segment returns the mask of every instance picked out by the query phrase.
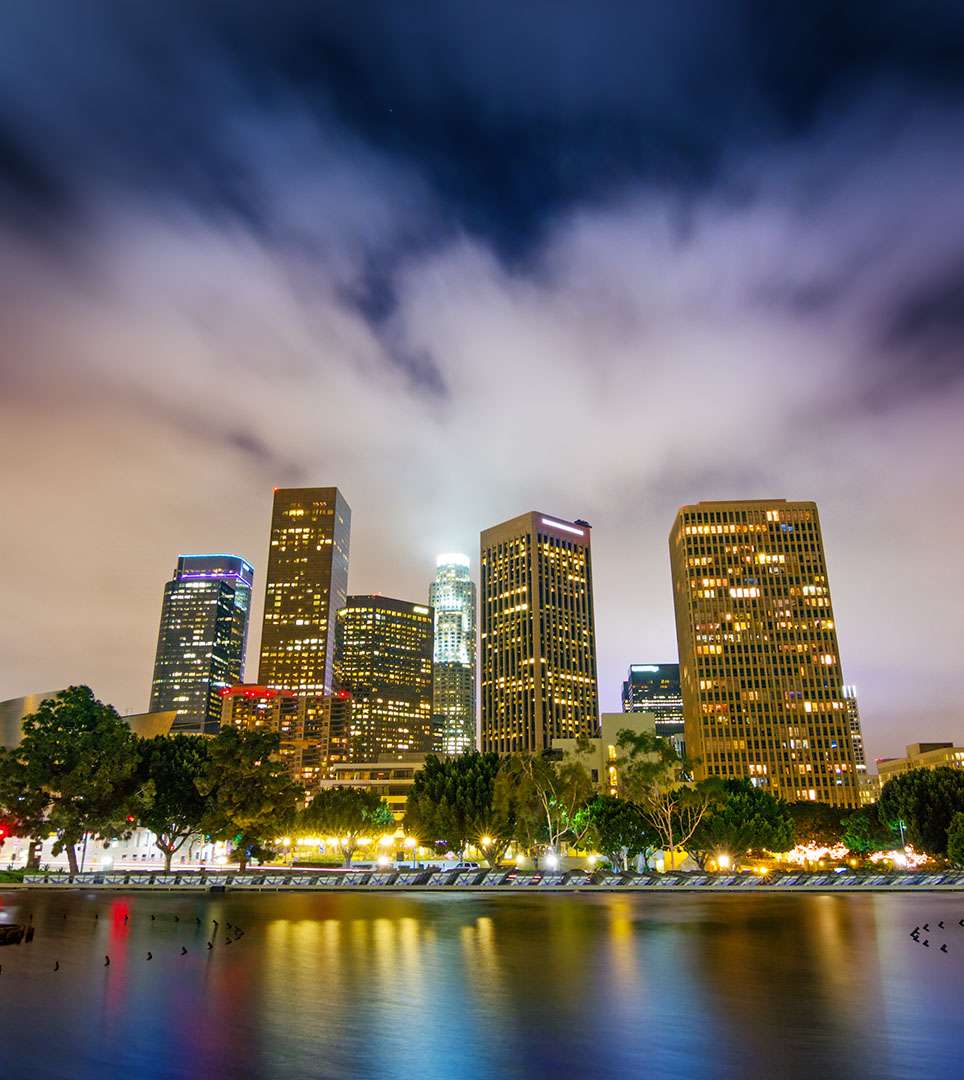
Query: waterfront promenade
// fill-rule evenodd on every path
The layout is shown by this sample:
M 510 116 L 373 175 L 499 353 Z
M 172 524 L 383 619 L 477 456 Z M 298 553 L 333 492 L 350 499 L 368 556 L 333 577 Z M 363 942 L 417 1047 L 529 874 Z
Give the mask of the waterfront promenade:
M 501 868 L 454 871 L 401 869 L 397 870 L 259 871 L 254 873 L 158 872 L 111 872 L 26 874 L 22 884 L 2 884 L 0 889 L 15 888 L 175 891 L 179 892 L 234 891 L 346 891 L 525 892 L 761 892 L 881 892 L 964 891 L 964 871 L 901 872 L 785 871 L 768 873 L 716 874 L 696 872 L 636 873 L 587 872 L 582 870 L 526 873 Z

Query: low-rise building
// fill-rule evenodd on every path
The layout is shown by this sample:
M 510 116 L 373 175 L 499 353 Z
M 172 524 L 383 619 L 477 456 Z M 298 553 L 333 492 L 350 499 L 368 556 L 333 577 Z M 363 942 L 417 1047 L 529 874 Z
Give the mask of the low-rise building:
M 928 742 L 911 744 L 906 747 L 907 755 L 903 758 L 887 758 L 877 759 L 878 776 L 881 787 L 889 779 L 910 771 L 923 768 L 932 769 L 943 767 L 964 768 L 964 747 L 956 746 L 951 742 Z
M 561 756 L 577 756 L 589 771 L 593 783 L 601 793 L 617 795 L 619 791 L 618 762 L 623 753 L 618 744 L 619 733 L 623 730 L 628 730 L 635 734 L 644 733 L 657 734 L 658 719 L 654 714 L 645 712 L 616 713 L 602 713 L 600 720 L 600 737 L 580 740 L 575 738 L 557 739 L 553 740 L 553 752 Z M 588 753 L 579 754 L 579 744 L 588 746 Z
M 415 780 L 416 774 L 424 768 L 426 754 L 413 752 L 399 759 L 393 754 L 391 758 L 376 762 L 362 763 L 341 762 L 332 765 L 328 776 L 319 782 L 318 787 L 322 789 L 341 787 L 353 787 L 377 793 L 388 804 L 396 820 L 400 822 L 404 815 L 406 800 Z

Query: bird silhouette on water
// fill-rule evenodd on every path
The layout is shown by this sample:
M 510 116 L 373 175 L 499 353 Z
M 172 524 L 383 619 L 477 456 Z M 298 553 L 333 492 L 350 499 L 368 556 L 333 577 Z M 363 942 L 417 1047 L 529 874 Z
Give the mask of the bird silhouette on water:
M 940 951 L 946 953 L 948 952 L 948 948 L 946 943 L 943 943 L 940 947 Z
M 152 952 L 148 951 L 146 958 L 148 961 L 152 960 Z
M 929 924 L 923 924 L 923 930 L 928 933 L 930 929 Z
M 156 920 L 156 915 L 152 913 L 150 917 L 152 922 Z
M 922 944 L 926 947 L 929 947 L 929 940 L 927 939 L 925 939 Z
M 127 924 L 129 920 L 129 915 L 125 913 L 123 920 L 125 924 Z
M 178 915 L 176 913 L 174 916 L 174 920 L 175 922 L 179 922 L 180 920 Z
M 937 925 L 940 929 L 944 929 L 944 923 L 943 921 L 939 921 Z
M 207 943 L 207 947 L 209 950 L 213 949 L 214 945 L 212 941 L 208 941 Z
M 105 967 L 110 966 L 111 961 L 109 955 L 105 955 L 104 961 L 104 965 Z
M 58 972 L 60 969 L 59 959 L 55 963 L 53 970 L 54 972 Z
M 202 925 L 202 921 L 199 916 L 196 916 L 195 919 L 196 925 L 200 926 Z
M 181 955 L 183 956 L 188 954 L 188 951 L 186 947 L 182 946 L 181 949 Z

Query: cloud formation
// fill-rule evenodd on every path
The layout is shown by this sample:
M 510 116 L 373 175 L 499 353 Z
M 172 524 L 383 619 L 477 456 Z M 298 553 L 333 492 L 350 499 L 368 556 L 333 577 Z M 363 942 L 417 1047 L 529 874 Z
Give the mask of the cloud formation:
M 593 521 L 602 706 L 615 709 L 626 665 L 676 656 L 666 534 L 678 505 L 702 498 L 813 497 L 821 507 L 846 678 L 858 685 L 870 754 L 892 753 L 916 738 L 964 738 L 957 674 L 962 581 L 953 571 L 964 513 L 960 481 L 964 257 L 963 92 L 939 41 L 929 50 L 893 15 L 891 37 L 874 42 L 841 24 L 840 42 L 860 43 L 877 61 L 844 56 L 833 73 L 787 61 L 781 82 L 761 53 L 758 26 L 713 24 L 717 5 L 697 5 L 698 25 L 678 15 L 654 26 L 629 7 L 619 28 L 515 13 L 513 26 L 468 21 L 461 5 L 398 24 L 387 4 L 370 30 L 337 12 L 323 26 L 298 5 L 269 27 L 252 4 L 221 15 L 158 16 L 135 4 L 80 25 L 68 5 L 56 33 L 21 6 L 0 64 L 0 449 L 4 466 L 5 618 L 0 626 L 0 698 L 79 680 L 128 710 L 146 708 L 161 590 L 179 551 L 238 550 L 263 574 L 272 485 L 337 483 L 353 508 L 351 589 L 423 598 L 438 550 L 477 551 L 479 529 L 530 508 Z M 789 35 L 813 35 L 810 23 L 773 29 L 770 54 L 790 57 Z M 950 9 L 941 32 L 964 32 Z

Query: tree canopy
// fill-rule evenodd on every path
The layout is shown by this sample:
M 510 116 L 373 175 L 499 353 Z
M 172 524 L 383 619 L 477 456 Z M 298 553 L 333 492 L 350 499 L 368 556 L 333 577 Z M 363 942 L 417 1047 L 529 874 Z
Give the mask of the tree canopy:
M 878 813 L 882 820 L 892 825 L 903 822 L 908 840 L 916 849 L 934 855 L 947 854 L 948 833 L 954 814 L 964 811 L 964 770 L 942 767 L 935 769 L 915 769 L 889 779 L 883 786 L 878 806 Z
M 144 781 L 152 785 L 152 796 L 140 813 L 138 822 L 156 834 L 156 846 L 164 854 L 165 870 L 170 870 L 172 857 L 191 836 L 200 832 L 208 807 L 208 798 L 201 794 L 197 784 L 205 777 L 210 759 L 209 740 L 194 735 L 174 734 L 140 741 L 140 769 Z
M 463 858 L 466 845 L 472 842 L 479 843 L 484 835 L 493 842 L 507 831 L 507 820 L 496 814 L 494 808 L 495 784 L 500 765 L 498 755 L 493 753 L 469 752 L 445 759 L 431 754 L 426 759 L 424 768 L 417 773 L 406 803 L 404 828 L 431 846 L 439 841 Z
M 584 816 L 588 822 L 586 837 L 593 847 L 604 854 L 614 869 L 630 870 L 630 861 L 642 854 L 646 860 L 659 845 L 659 838 L 639 806 L 632 802 L 609 795 L 596 795 L 578 814 Z
M 831 847 L 840 842 L 844 829 L 843 820 L 852 811 L 816 801 L 802 801 L 788 804 L 788 808 L 793 821 L 795 842 L 799 844 L 812 844 L 822 847 Z
M 139 757 L 136 737 L 114 708 L 97 700 L 88 686 L 76 686 L 43 701 L 37 711 L 22 720 L 23 739 L 4 759 L 4 786 L 23 835 L 37 837 L 49 832 L 57 833 L 53 853 L 66 852 L 71 873 L 78 871 L 76 848 L 87 832 L 106 840 L 128 833 L 148 794 L 138 771 Z
M 952 865 L 964 869 L 964 811 L 959 811 L 953 817 L 948 831 L 947 844 L 947 856 Z
M 743 779 L 727 779 L 720 786 L 720 798 L 712 805 L 695 830 L 687 848 L 702 867 L 710 855 L 728 854 L 736 864 L 751 851 L 783 852 L 793 847 L 793 822 L 786 803 Z
M 382 832 L 394 828 L 394 819 L 390 809 L 377 793 L 363 789 L 351 787 L 333 787 L 319 790 L 301 814 L 299 821 L 300 827 L 338 838 L 341 845 L 344 867 L 350 867 L 354 853 L 359 845 L 359 839 L 370 833 Z
M 274 732 L 242 731 L 229 726 L 208 742 L 208 760 L 196 784 L 199 794 L 207 800 L 201 830 L 216 839 L 230 841 L 238 855 L 239 869 L 243 872 L 251 855 L 265 857 L 269 851 L 268 842 L 288 829 L 294 821 L 298 801 L 304 791 L 292 781 L 284 764 L 274 756 L 279 744 L 279 736 Z

